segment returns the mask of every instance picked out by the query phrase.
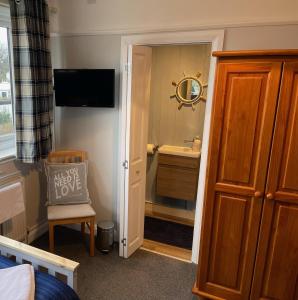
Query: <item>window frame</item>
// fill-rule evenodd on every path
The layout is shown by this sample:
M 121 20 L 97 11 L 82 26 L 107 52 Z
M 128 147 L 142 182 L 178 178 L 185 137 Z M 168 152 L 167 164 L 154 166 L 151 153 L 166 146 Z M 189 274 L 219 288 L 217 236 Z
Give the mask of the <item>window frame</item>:
M 7 161 L 11 161 L 16 159 L 17 150 L 16 147 L 16 127 L 15 120 L 16 122 L 15 109 L 15 91 L 14 74 L 13 53 L 11 23 L 10 10 L 9 5 L 7 5 L 0 3 L 0 27 L 8 28 L 7 29 L 7 37 L 8 45 L 9 59 L 10 81 L 11 97 L 11 101 L 13 116 L 12 114 L 13 125 L 15 137 L 15 141 L 14 154 L 13 154 L 6 156 L 0 157 L 0 163 L 6 162 Z

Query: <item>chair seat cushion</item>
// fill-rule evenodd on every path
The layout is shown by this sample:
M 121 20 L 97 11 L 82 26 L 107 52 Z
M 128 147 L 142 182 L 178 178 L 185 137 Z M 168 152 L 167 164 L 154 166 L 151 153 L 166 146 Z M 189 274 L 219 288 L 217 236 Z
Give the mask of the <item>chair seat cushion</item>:
M 76 204 L 72 205 L 66 205 L 48 206 L 47 208 L 48 216 L 48 220 L 57 220 L 74 218 L 95 216 L 96 214 L 94 210 L 90 204 Z

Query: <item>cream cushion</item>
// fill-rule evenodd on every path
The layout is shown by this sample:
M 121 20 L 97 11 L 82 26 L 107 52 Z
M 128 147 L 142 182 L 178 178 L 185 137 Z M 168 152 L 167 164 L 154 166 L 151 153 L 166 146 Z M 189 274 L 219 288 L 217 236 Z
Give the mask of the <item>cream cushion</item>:
M 90 204 L 76 204 L 72 205 L 66 205 L 48 206 L 47 208 L 48 216 L 48 220 L 52 220 L 67 219 L 73 218 L 88 217 L 95 216 L 96 214 L 94 210 Z

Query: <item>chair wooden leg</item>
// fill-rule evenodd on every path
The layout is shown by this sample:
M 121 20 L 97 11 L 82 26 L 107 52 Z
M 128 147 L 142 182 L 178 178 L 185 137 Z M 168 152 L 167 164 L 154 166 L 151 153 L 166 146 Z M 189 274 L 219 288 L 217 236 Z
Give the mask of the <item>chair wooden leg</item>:
M 85 241 L 85 222 L 81 222 L 81 232 L 83 241 Z
M 53 253 L 54 251 L 54 225 L 55 227 L 54 223 L 50 222 L 49 223 L 49 251 Z
M 91 217 L 93 218 L 90 218 L 90 256 L 94 256 L 94 231 L 95 217 Z

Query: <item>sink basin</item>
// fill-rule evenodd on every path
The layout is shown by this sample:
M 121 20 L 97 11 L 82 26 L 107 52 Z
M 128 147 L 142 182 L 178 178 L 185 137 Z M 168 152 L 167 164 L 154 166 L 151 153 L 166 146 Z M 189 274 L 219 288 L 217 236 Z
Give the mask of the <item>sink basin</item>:
M 158 148 L 158 152 L 164 154 L 174 155 L 188 157 L 197 158 L 200 156 L 201 152 L 199 151 L 193 151 L 192 148 L 188 147 L 176 146 L 166 145 L 164 145 Z

